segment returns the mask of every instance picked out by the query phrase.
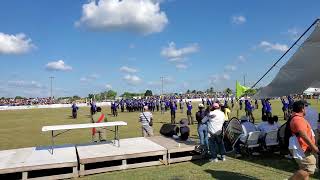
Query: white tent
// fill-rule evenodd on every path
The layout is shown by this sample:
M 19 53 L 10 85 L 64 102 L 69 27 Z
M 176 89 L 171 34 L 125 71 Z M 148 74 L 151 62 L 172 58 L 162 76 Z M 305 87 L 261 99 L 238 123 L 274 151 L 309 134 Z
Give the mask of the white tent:
M 313 88 L 311 87 L 309 88 L 303 92 L 303 94 L 310 95 L 316 94 L 320 94 L 320 88 Z
M 314 31 L 310 35 L 289 60 L 280 70 L 276 76 L 270 84 L 260 90 L 255 96 L 255 98 L 260 98 L 277 97 L 284 96 L 292 94 L 300 94 L 304 92 L 307 88 L 312 87 L 320 87 L 320 26 L 319 21 L 315 26 Z

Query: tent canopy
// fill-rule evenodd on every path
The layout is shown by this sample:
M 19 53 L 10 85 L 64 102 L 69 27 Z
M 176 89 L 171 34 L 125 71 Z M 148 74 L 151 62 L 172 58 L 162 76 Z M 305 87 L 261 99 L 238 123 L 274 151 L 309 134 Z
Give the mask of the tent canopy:
M 304 94 L 309 95 L 316 94 L 320 94 L 320 88 L 313 88 L 311 87 L 309 88 L 303 92 Z
M 319 21 L 315 26 L 314 31 L 310 35 L 289 60 L 280 70 L 276 76 L 269 85 L 263 88 L 256 94 L 254 98 L 262 98 L 277 97 L 284 96 L 292 94 L 300 94 L 305 90 L 310 87 L 320 87 L 320 26 Z

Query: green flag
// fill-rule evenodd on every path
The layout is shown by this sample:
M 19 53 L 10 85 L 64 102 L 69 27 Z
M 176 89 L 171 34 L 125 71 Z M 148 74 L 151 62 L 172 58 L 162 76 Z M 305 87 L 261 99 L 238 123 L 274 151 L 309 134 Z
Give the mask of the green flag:
M 246 91 L 251 88 L 243 86 L 237 81 L 236 82 L 236 98 L 240 98 L 245 92 Z

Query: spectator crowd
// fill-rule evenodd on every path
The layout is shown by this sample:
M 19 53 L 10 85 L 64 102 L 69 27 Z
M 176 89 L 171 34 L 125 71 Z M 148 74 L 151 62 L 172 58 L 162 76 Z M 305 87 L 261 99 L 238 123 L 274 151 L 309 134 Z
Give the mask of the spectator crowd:
M 50 97 L 46 97 L 48 98 L 1 98 L 0 101 L 0 106 L 17 106 L 34 105 L 45 105 L 52 104 L 56 103 L 56 101 Z

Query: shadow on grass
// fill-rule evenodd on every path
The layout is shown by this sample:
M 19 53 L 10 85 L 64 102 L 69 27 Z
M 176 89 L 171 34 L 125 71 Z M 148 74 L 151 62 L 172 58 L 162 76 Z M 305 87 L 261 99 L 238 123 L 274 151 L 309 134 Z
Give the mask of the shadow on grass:
M 293 159 L 291 160 L 278 155 L 274 155 L 273 153 L 265 153 L 257 157 L 252 157 L 252 156 L 239 159 L 245 161 L 261 165 L 274 168 L 280 170 L 292 173 L 293 174 L 299 169 L 297 164 Z M 313 175 L 310 176 L 314 178 L 320 179 L 320 173 L 318 172 L 317 172 Z
M 167 124 L 169 122 L 152 122 L 155 124 Z
M 85 117 L 90 118 L 92 117 L 90 114 L 89 115 L 85 115 Z
M 230 180 L 228 179 L 241 180 L 257 180 L 258 178 L 247 175 L 234 172 L 224 171 L 211 170 L 208 169 L 204 171 L 208 173 L 214 178 L 220 180 L 225 180 L 223 179 Z
M 287 159 L 279 155 L 275 155 L 272 153 L 263 153 L 259 156 L 245 156 L 237 160 L 241 161 L 239 160 L 250 162 L 255 164 L 273 168 L 276 169 L 288 172 L 293 173 L 298 169 L 298 167 L 294 160 Z
M 210 162 L 208 158 L 206 158 L 197 160 L 190 161 L 194 164 L 200 166 L 202 166 L 208 163 L 210 163 Z
M 76 119 L 78 118 L 73 118 L 73 116 L 68 116 L 68 119 Z

